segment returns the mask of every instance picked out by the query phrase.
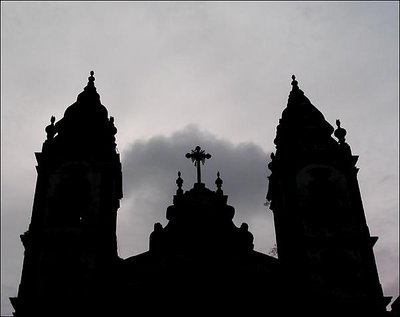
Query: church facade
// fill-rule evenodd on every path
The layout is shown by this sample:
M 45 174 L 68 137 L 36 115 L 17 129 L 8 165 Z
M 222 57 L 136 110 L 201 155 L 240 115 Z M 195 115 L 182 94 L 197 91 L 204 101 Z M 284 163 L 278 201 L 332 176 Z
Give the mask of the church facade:
M 219 173 L 211 190 L 201 179 L 201 166 L 212 156 L 198 146 L 185 155 L 197 168 L 197 181 L 191 190 L 183 191 L 181 174 L 178 172 L 176 194 L 166 212 L 167 226 L 155 223 L 147 252 L 123 259 L 118 256 L 116 234 L 117 211 L 122 197 L 122 173 L 120 157 L 116 150 L 114 120 L 102 104 L 94 84 L 94 75 L 92 71 L 87 85 L 74 103 L 66 109 L 63 118 L 57 121 L 52 117 L 46 129 L 47 137 L 40 152 L 36 153 L 38 173 L 31 221 L 28 230 L 20 236 L 25 249 L 22 273 L 17 297 L 11 298 L 16 317 L 35 316 L 123 316 L 169 314 L 189 316 L 196 315 L 224 315 L 242 313 L 248 316 L 391 316 L 385 309 L 391 299 L 383 295 L 372 248 L 377 239 L 369 233 L 357 180 L 357 161 L 345 139 L 346 133 L 337 119 L 335 130 L 304 94 L 293 75 L 287 107 L 283 110 L 274 141 L 277 150 L 271 155 L 268 197 L 275 224 L 278 259 L 254 250 L 253 237 L 246 222 L 237 227 L 234 223 L 235 208 L 229 205 Z

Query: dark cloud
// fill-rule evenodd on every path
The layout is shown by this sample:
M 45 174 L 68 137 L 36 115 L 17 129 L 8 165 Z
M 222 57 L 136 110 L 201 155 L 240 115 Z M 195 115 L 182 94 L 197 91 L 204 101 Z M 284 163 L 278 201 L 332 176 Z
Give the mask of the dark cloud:
M 155 222 L 166 223 L 165 214 L 166 209 L 172 202 L 172 197 L 175 193 L 177 172 L 181 171 L 184 182 L 183 187 L 185 191 L 191 189 L 196 179 L 196 171 L 192 162 L 185 157 L 186 153 L 193 149 L 198 145 L 212 156 L 202 168 L 202 181 L 212 190 L 216 189 L 215 182 L 217 171 L 219 171 L 223 180 L 223 189 L 225 194 L 229 195 L 228 203 L 234 206 L 236 210 L 234 221 L 238 226 L 242 222 L 248 222 L 251 230 L 255 236 L 255 245 L 266 252 L 267 245 L 273 245 L 272 218 L 269 210 L 264 206 L 268 180 L 267 181 L 269 155 L 259 146 L 251 142 L 235 144 L 217 137 L 207 132 L 199 130 L 196 126 L 191 125 L 169 136 L 156 136 L 147 140 L 135 141 L 122 156 L 124 183 L 124 198 L 123 205 L 119 214 L 119 239 L 121 250 L 125 254 L 127 248 L 134 250 L 134 244 L 140 249 L 146 249 L 149 235 Z M 142 244 L 137 241 L 140 235 L 143 240 Z
M 125 197 L 129 197 L 137 192 L 149 187 L 162 188 L 162 192 L 171 193 L 175 190 L 174 184 L 177 175 L 177 171 L 181 171 L 185 189 L 190 189 L 195 181 L 196 171 L 191 161 L 186 158 L 185 154 L 199 145 L 212 156 L 202 168 L 202 177 L 207 186 L 211 189 L 215 188 L 216 174 L 219 170 L 224 181 L 223 189 L 231 196 L 240 196 L 242 200 L 251 202 L 250 207 L 264 203 L 267 186 L 267 180 L 269 155 L 259 146 L 250 142 L 236 145 L 226 140 L 219 139 L 210 133 L 201 131 L 193 124 L 167 137 L 163 136 L 157 136 L 145 141 L 136 141 L 122 156 Z

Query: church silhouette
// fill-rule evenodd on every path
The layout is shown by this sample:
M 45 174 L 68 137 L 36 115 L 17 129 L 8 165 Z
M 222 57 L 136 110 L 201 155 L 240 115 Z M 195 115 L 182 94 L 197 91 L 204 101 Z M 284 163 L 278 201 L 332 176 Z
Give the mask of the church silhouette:
M 177 189 L 172 204 L 166 211 L 167 225 L 154 224 L 148 251 L 125 259 L 118 257 L 116 233 L 117 213 L 122 197 L 122 173 L 120 157 L 116 150 L 114 119 L 102 104 L 94 84 L 94 72 L 90 72 L 87 85 L 58 122 L 52 116 L 46 129 L 47 137 L 40 152 L 36 154 L 38 173 L 31 220 L 28 231 L 20 236 L 25 249 L 22 274 L 17 297 L 10 298 L 17 317 L 34 316 L 152 316 L 161 315 L 198 316 L 225 316 L 229 315 L 262 316 L 396 316 L 385 310 L 391 299 L 383 295 L 373 251 L 377 237 L 370 236 L 363 208 L 357 177 L 357 159 L 346 142 L 346 131 L 337 119 L 335 130 L 325 119 L 323 115 L 304 94 L 294 75 L 287 105 L 278 124 L 275 138 L 276 152 L 271 154 L 269 185 L 267 196 L 274 217 L 278 258 L 254 251 L 253 236 L 245 222 L 238 228 L 234 223 L 235 209 L 227 203 L 228 197 L 223 190 L 223 181 L 218 173 L 212 191 L 201 180 L 201 167 L 212 156 L 198 145 L 188 144 L 187 158 L 196 166 L 197 180 L 192 189 L 183 191 L 180 171 L 176 180 Z

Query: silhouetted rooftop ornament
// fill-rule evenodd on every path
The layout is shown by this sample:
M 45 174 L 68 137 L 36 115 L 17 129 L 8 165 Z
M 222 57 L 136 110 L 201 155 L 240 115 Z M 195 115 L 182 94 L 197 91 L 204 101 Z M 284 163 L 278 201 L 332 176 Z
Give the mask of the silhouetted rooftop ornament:
M 49 140 L 53 139 L 53 138 L 56 133 L 55 126 L 54 127 L 55 118 L 53 115 L 50 120 L 51 124 L 46 127 L 45 130 L 47 134 L 47 140 Z
M 186 158 L 191 158 L 192 161 L 197 168 L 197 183 L 200 184 L 201 182 L 201 176 L 200 163 L 201 161 L 204 166 L 205 160 L 211 158 L 211 155 L 207 153 L 206 155 L 204 150 L 203 149 L 202 151 L 200 146 L 196 146 L 195 150 L 191 150 L 191 153 L 187 153 L 186 156 Z
M 292 84 L 292 89 L 289 95 L 288 106 L 295 104 L 306 103 L 310 103 L 310 102 L 306 96 L 305 98 L 304 92 L 299 88 L 298 83 L 298 82 L 295 75 L 292 75 L 292 79 L 291 86 Z
M 77 100 L 79 103 L 84 104 L 88 104 L 101 105 L 100 98 L 99 94 L 97 93 L 96 88 L 94 84 L 95 79 L 94 76 L 94 71 L 91 71 L 88 80 L 86 87 L 84 87 L 84 91 L 79 94 Z
M 292 84 L 292 90 L 296 90 L 299 89 L 298 85 L 298 81 L 296 79 L 295 75 L 292 75 L 292 81 L 291 86 Z
M 114 117 L 112 116 L 110 116 L 109 123 L 110 131 L 113 136 L 117 133 L 117 129 L 114 124 Z M 115 141 L 115 138 L 112 139 Z
M 183 179 L 181 177 L 181 173 L 182 172 L 178 171 L 178 177 L 176 181 L 176 183 L 178 187 L 177 191 L 177 195 L 179 195 L 183 194 L 182 186 L 183 182 Z
M 218 170 L 217 174 L 217 178 L 215 182 L 215 183 L 217 187 L 217 191 L 215 191 L 219 194 L 223 194 L 223 192 L 221 188 L 223 183 L 223 181 L 220 177 L 220 173 Z
M 91 71 L 90 73 L 90 77 L 88 77 L 88 83 L 86 88 L 85 86 L 85 90 L 92 88 L 96 89 L 95 88 L 94 83 L 95 80 L 94 75 L 94 71 Z
M 340 144 L 344 144 L 345 142 L 345 137 L 347 133 L 345 129 L 341 128 L 341 124 L 339 119 L 337 119 L 336 122 L 337 128 L 334 133 L 335 137 L 338 139 Z

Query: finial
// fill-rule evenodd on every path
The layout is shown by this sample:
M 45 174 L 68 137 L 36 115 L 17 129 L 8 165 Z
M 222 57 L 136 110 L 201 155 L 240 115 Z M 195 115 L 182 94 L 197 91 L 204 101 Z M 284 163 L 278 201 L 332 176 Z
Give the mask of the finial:
M 95 78 L 94 77 L 94 71 L 90 71 L 90 77 L 88 77 L 88 83 L 86 88 L 88 87 L 95 88 L 94 85 Z
M 298 89 L 298 81 L 296 79 L 295 75 L 292 75 L 292 81 L 291 86 L 292 84 L 292 90 Z
M 211 157 L 211 155 L 207 153 L 206 155 L 204 150 L 203 149 L 202 151 L 200 146 L 196 146 L 195 150 L 191 150 L 191 153 L 187 153 L 185 156 L 186 158 L 190 158 L 194 164 L 197 168 L 197 183 L 201 184 L 201 177 L 200 163 L 201 161 L 204 166 L 205 160 L 206 159 L 210 159 Z
M 183 182 L 182 178 L 181 177 L 181 173 L 182 172 L 178 171 L 178 177 L 176 181 L 176 183 L 178 187 L 177 191 L 177 195 L 183 194 L 182 186 Z
M 90 77 L 88 77 L 88 81 L 90 82 L 94 82 L 95 80 L 94 75 L 94 71 L 90 71 Z
M 217 174 L 217 178 L 215 182 L 215 183 L 217 187 L 217 191 L 215 191 L 219 194 L 222 194 L 223 192 L 221 188 L 223 183 L 223 181 L 220 177 L 220 173 L 218 170 Z
M 47 140 L 49 140 L 53 139 L 53 138 L 56 133 L 54 124 L 55 120 L 55 116 L 51 116 L 50 120 L 51 124 L 46 127 L 45 130 L 47 134 Z
M 271 151 L 270 158 L 271 160 L 270 161 L 267 166 L 268 166 L 268 168 L 272 171 L 274 167 L 277 164 L 274 161 L 276 157 L 274 153 L 272 152 Z
M 347 131 L 345 129 L 341 128 L 341 124 L 339 119 L 337 119 L 336 122 L 337 128 L 334 133 L 335 137 L 338 139 L 340 144 L 344 144 L 345 142 L 345 137 L 347 133 Z

